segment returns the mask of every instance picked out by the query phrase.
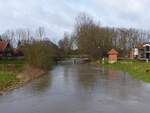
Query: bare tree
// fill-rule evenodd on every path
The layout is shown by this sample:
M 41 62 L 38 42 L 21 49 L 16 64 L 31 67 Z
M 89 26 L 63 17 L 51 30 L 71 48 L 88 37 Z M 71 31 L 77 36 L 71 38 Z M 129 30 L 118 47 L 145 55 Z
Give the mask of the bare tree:
M 45 29 L 44 27 L 39 27 L 36 31 L 37 37 L 41 39 L 43 39 L 44 38 L 46 34 Z
M 74 32 L 76 39 L 78 48 L 82 54 L 87 54 L 93 58 L 99 58 L 101 56 L 105 55 L 108 50 L 108 49 L 112 47 L 112 40 L 113 34 L 112 29 L 101 27 L 98 23 L 94 22 L 94 20 L 89 16 L 85 14 L 81 14 L 77 17 L 76 22 L 77 20 L 75 27 L 75 32 Z

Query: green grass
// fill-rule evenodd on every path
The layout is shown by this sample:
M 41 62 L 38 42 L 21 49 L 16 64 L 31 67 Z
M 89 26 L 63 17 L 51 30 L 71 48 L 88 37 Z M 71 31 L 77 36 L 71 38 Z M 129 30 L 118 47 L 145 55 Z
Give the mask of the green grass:
M 4 90 L 9 87 L 17 83 L 18 79 L 17 81 L 16 76 L 14 72 L 0 71 L 0 90 Z
M 0 64 L 23 64 L 24 62 L 24 60 L 16 59 L 2 59 L 4 60 L 0 60 Z
M 127 60 L 121 60 L 123 61 L 118 61 L 118 62 L 114 64 L 110 64 L 106 63 L 102 65 L 102 66 L 115 69 L 120 70 L 127 72 L 129 72 L 127 73 L 137 79 L 142 80 L 146 82 L 149 82 L 150 84 L 150 62 L 148 63 L 147 63 L 143 61 Z
M 15 73 L 11 72 L 0 71 L 0 82 L 10 81 L 15 80 L 16 80 Z
M 0 60 L 0 70 L 7 70 L 5 71 L 12 69 L 11 71 L 14 71 L 21 70 L 25 64 L 24 60 L 20 60 L 12 59 L 8 60 L 10 59 L 7 60 L 7 59 L 3 60 Z
M 7 89 L 7 88 L 12 86 L 18 82 L 18 80 L 16 78 L 16 74 L 23 69 L 23 68 L 25 64 L 23 60 L 0 60 L 0 91 L 3 90 Z

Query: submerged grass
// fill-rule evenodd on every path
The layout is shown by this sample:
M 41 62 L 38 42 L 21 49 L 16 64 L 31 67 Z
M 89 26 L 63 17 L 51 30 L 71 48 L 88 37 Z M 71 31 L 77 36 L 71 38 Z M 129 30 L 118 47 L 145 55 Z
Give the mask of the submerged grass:
M 120 70 L 127 72 L 129 72 L 127 73 L 137 79 L 142 80 L 145 82 L 149 82 L 150 84 L 150 62 L 148 63 L 143 61 L 127 60 L 121 60 L 123 61 L 118 61 L 118 62 L 114 64 L 110 64 L 106 63 L 102 65 L 102 66 L 115 69 Z

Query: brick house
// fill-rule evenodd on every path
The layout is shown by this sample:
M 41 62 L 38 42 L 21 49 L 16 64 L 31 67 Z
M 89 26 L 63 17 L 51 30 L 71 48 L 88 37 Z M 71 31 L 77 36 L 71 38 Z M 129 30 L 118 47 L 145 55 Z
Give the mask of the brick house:
M 5 41 L 0 41 L 0 55 L 1 59 L 3 57 L 9 57 L 13 56 L 13 49 L 11 45 L 9 45 L 11 44 Z
M 108 53 L 108 62 L 112 64 L 112 63 L 116 63 L 118 58 L 118 53 L 115 49 L 111 49 Z

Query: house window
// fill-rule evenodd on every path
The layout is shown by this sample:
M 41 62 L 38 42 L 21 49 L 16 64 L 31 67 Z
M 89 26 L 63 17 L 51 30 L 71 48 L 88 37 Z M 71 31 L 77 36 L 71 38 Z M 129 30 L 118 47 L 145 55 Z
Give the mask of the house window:
M 150 59 L 150 53 L 146 53 L 146 59 Z
M 146 46 L 146 51 L 150 51 L 150 47 L 148 46 Z

